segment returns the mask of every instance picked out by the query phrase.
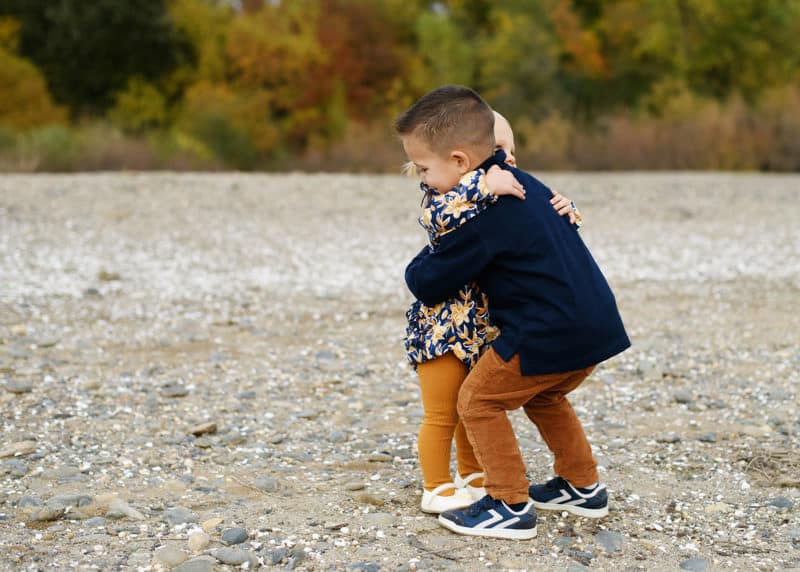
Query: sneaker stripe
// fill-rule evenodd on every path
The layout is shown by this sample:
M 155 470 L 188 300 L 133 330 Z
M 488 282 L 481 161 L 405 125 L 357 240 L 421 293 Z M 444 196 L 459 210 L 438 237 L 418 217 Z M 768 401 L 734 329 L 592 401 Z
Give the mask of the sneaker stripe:
M 568 501 L 574 498 L 566 490 L 560 489 L 561 496 L 548 501 L 550 503 L 560 504 Z
M 496 523 L 503 520 L 503 517 L 498 512 L 491 508 L 488 512 L 492 515 L 491 518 L 485 520 L 475 525 L 475 528 L 488 528 L 492 527 Z
M 574 494 L 580 497 L 585 499 L 589 499 L 597 495 L 600 491 L 605 490 L 605 484 L 596 487 L 591 493 L 587 494 L 582 493 L 574 487 L 571 483 L 567 482 L 567 483 Z M 560 489 L 563 494 L 568 494 L 566 490 Z
M 520 517 L 515 517 L 510 519 L 505 522 L 498 525 L 494 528 L 508 528 L 520 521 Z

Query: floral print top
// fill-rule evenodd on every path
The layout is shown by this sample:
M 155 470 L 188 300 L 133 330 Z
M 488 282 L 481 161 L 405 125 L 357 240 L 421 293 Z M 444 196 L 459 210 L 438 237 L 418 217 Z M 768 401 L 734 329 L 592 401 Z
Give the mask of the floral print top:
M 416 300 L 406 314 L 408 321 L 405 343 L 408 360 L 414 366 L 452 351 L 455 356 L 470 368 L 475 365 L 487 344 L 497 337 L 500 331 L 489 322 L 488 301 L 475 282 L 462 287 L 455 297 L 433 306 L 427 306 Z M 484 170 L 475 170 L 464 175 L 457 186 L 445 193 L 439 193 L 420 183 L 424 194 L 421 205 L 424 210 L 419 221 L 428 234 L 431 248 L 435 250 L 441 237 L 457 228 L 480 213 L 497 200 L 486 187 Z

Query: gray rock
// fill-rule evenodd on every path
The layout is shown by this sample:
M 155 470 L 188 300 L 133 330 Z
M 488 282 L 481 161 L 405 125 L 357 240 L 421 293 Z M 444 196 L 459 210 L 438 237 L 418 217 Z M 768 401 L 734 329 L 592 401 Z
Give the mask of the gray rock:
M 85 495 L 77 495 L 56 495 L 47 500 L 47 506 L 66 508 L 67 507 L 83 507 L 89 505 L 92 501 L 92 497 Z
M 84 525 L 91 528 L 104 527 L 108 522 L 107 518 L 102 517 L 94 517 L 87 519 L 84 523 Z
M 348 436 L 346 432 L 338 430 L 334 430 L 329 433 L 328 437 L 328 441 L 332 443 L 342 443 L 347 442 Z
M 11 458 L 3 463 L 3 472 L 15 478 L 20 478 L 26 475 L 29 470 L 28 466 L 25 462 L 18 458 Z
M 571 546 L 574 542 L 574 538 L 567 536 L 561 536 L 554 539 L 553 544 L 558 547 L 563 549 Z
M 698 441 L 710 443 L 714 443 L 717 442 L 717 437 L 716 433 L 712 432 L 711 433 L 707 433 L 699 436 Z
M 284 547 L 280 547 L 273 550 L 269 553 L 269 559 L 272 565 L 276 565 L 282 562 L 288 558 L 289 554 L 288 548 Z
M 349 482 L 344 485 L 345 490 L 350 491 L 355 491 L 362 490 L 367 486 L 362 482 Z
M 663 434 L 656 436 L 656 441 L 660 443 L 666 443 L 670 444 L 673 443 L 677 443 L 681 441 L 680 437 L 674 433 L 670 433 L 666 434 Z
M 212 556 L 222 563 L 234 566 L 238 566 L 250 561 L 252 555 L 247 551 L 236 548 L 225 547 L 223 548 L 219 548 L 211 551 Z
M 216 560 L 210 556 L 203 555 L 186 561 L 177 567 L 173 568 L 173 572 L 213 572 Z
M 576 560 L 581 564 L 587 566 L 597 557 L 594 553 L 590 551 L 584 551 L 573 548 L 571 548 L 566 552 L 572 559 Z
M 685 390 L 680 390 L 675 392 L 673 396 L 676 402 L 680 404 L 688 404 L 693 402 L 694 398 L 691 391 Z
M 377 512 L 375 513 L 369 513 L 363 516 L 362 519 L 365 524 L 369 526 L 373 526 L 379 528 L 391 527 L 397 520 L 395 516 L 388 513 Z
M 219 539 L 225 544 L 230 545 L 240 544 L 246 541 L 249 536 L 248 532 L 245 528 L 238 527 L 225 530 Z
M 681 569 L 693 572 L 705 572 L 708 567 L 708 562 L 705 558 L 695 557 L 683 561 L 679 564 Z
M 194 523 L 198 522 L 198 516 L 186 507 L 179 506 L 164 510 L 163 519 L 172 526 L 180 524 L 190 523 Z
M 161 390 L 161 394 L 165 397 L 185 397 L 190 394 L 188 389 L 181 385 L 168 385 Z
M 789 509 L 793 508 L 794 504 L 792 500 L 786 497 L 780 496 L 770 500 L 767 504 L 770 506 L 778 508 L 784 508 Z
M 305 558 L 305 552 L 299 549 L 295 549 L 290 552 L 289 557 L 287 563 L 285 567 L 286 570 L 294 570 Z
M 24 495 L 19 498 L 17 504 L 18 508 L 36 507 L 40 507 L 44 505 L 43 501 L 37 497 L 29 495 Z
M 41 475 L 42 479 L 63 482 L 73 482 L 77 480 L 83 480 L 86 478 L 80 472 L 78 468 L 69 466 L 65 466 L 44 471 Z
M 188 559 L 188 555 L 177 547 L 170 545 L 166 545 L 157 549 L 154 554 L 154 559 L 161 564 L 169 568 L 172 568 L 181 564 Z
M 146 518 L 144 514 L 130 506 L 124 499 L 119 498 L 115 498 L 110 501 L 106 517 L 114 519 L 119 519 L 128 518 L 134 520 L 145 520 Z
M 270 492 L 274 492 L 278 491 L 279 487 L 278 481 L 274 477 L 268 476 L 262 476 L 257 478 L 254 482 L 254 486 L 259 489 L 263 491 Z
M 9 392 L 15 394 L 22 394 L 31 392 L 33 388 L 33 383 L 27 380 L 13 379 L 6 382 L 4 388 Z
M 590 570 L 587 566 L 584 566 L 584 565 L 577 562 L 570 562 L 570 563 L 567 569 L 567 572 L 584 572 Z
M 378 572 L 380 569 L 380 565 L 375 562 L 361 561 L 363 562 L 358 562 L 348 565 L 348 569 L 355 570 L 362 572 Z
M 623 543 L 623 538 L 621 534 L 611 531 L 604 530 L 599 532 L 595 536 L 595 542 L 608 553 L 613 553 L 621 551 Z

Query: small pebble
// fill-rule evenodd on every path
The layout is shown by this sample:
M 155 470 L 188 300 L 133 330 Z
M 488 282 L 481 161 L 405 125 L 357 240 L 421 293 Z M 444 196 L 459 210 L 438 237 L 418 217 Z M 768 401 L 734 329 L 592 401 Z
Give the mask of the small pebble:
M 616 532 L 604 530 L 599 532 L 595 535 L 596 543 L 609 553 L 613 553 L 621 551 L 623 544 L 623 536 Z
M 191 427 L 188 432 L 193 435 L 198 436 L 206 434 L 212 434 L 217 432 L 217 424 L 214 422 L 207 422 Z
M 170 568 L 177 566 L 187 560 L 188 555 L 177 547 L 171 545 L 167 545 L 156 549 L 154 556 L 155 560 L 159 563 Z
M 786 497 L 781 496 L 770 500 L 767 504 L 770 506 L 783 509 L 790 509 L 794 507 L 794 502 L 790 499 Z
M 188 534 L 188 544 L 191 551 L 196 553 L 206 549 L 210 542 L 210 536 L 201 530 L 194 530 Z
M 692 572 L 705 572 L 708 568 L 708 562 L 705 558 L 695 557 L 684 560 L 680 564 L 680 569 Z
M 187 508 L 181 506 L 177 506 L 166 510 L 163 515 L 163 519 L 171 525 L 176 526 L 174 525 L 189 523 L 195 523 L 199 521 L 197 515 Z
M 222 542 L 228 545 L 234 545 L 243 543 L 248 539 L 249 535 L 247 529 L 239 527 L 227 529 L 223 532 L 220 538 Z
M 7 391 L 14 394 L 22 394 L 31 392 L 33 388 L 32 382 L 25 380 L 11 380 L 6 382 L 4 386 Z
M 278 481 L 274 477 L 268 476 L 263 476 L 256 478 L 253 484 L 255 487 L 263 491 L 270 492 L 275 492 L 279 490 L 279 485 Z

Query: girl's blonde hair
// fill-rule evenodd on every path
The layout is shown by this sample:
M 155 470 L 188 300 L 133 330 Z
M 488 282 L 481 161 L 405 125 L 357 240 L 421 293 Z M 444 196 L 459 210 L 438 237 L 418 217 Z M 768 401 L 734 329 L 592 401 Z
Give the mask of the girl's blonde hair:
M 401 174 L 406 176 L 410 178 L 415 178 L 418 176 L 418 172 L 416 166 L 411 160 L 402 165 L 401 170 Z

